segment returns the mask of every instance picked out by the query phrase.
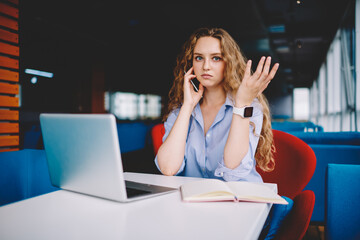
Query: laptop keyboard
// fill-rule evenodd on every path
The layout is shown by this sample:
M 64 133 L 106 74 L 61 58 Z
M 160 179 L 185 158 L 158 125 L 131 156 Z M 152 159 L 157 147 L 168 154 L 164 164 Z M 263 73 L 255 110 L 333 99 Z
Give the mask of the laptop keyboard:
M 126 187 L 127 196 L 128 198 L 144 195 L 149 194 L 152 192 L 144 190 L 143 190 L 132 188 Z

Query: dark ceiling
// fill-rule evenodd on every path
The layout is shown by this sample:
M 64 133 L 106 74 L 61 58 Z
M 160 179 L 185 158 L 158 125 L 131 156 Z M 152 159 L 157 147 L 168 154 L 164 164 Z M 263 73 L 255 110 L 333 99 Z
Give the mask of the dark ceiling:
M 256 61 L 263 55 L 271 55 L 280 65 L 279 72 L 267 91 L 267 95 L 277 95 L 290 92 L 293 87 L 310 87 L 316 78 L 320 65 L 324 60 L 328 48 L 346 12 L 350 10 L 354 1 L 350 0 L 333 1 L 319 0 L 249 0 L 165 1 L 117 1 L 103 0 L 73 1 L 67 0 L 57 1 L 34 0 L 21 2 L 23 58 L 25 67 L 35 65 L 42 66 L 56 72 L 66 68 L 74 70 L 84 62 L 97 57 L 105 60 L 107 88 L 114 90 L 155 93 L 166 96 L 171 84 L 176 55 L 180 52 L 182 44 L 196 28 L 204 26 L 221 27 L 227 30 L 236 40 L 247 57 Z M 73 62 L 73 66 L 69 68 L 69 62 Z M 82 71 L 81 67 L 76 71 Z

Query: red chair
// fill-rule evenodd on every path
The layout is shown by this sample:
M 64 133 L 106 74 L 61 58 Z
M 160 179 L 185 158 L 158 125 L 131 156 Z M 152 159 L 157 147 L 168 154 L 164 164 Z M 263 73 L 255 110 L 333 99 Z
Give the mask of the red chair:
M 275 169 L 271 172 L 264 172 L 258 168 L 257 170 L 261 175 L 264 181 L 270 183 L 276 183 L 278 186 L 278 193 L 283 196 L 286 196 L 294 200 L 293 208 L 286 220 L 282 224 L 277 234 L 276 239 L 302 239 L 304 236 L 308 228 L 312 214 L 315 202 L 315 196 L 313 191 L 309 190 L 303 190 L 312 177 L 316 166 L 316 159 L 315 154 L 309 145 L 308 145 L 300 139 L 290 134 L 277 130 L 273 130 L 274 140 L 276 151 L 274 154 L 275 162 Z
M 312 190 L 303 190 L 312 177 L 316 166 L 316 158 L 314 152 L 307 144 L 297 137 L 281 131 L 273 130 L 274 140 L 276 151 L 274 154 L 275 162 L 275 169 L 271 172 L 264 172 L 258 168 L 257 170 L 261 175 L 264 181 L 270 183 L 276 183 L 278 187 L 278 193 L 283 196 L 293 199 L 294 203 L 293 207 L 290 213 L 282 224 L 276 236 L 276 239 L 302 239 L 308 228 L 312 214 L 315 202 L 315 196 Z M 159 124 L 154 126 L 151 133 L 153 142 L 155 156 L 162 143 L 162 138 L 165 132 L 163 124 Z
M 154 126 L 151 131 L 152 142 L 153 142 L 154 155 L 156 155 L 158 150 L 160 147 L 162 143 L 162 139 L 164 134 L 165 134 L 165 130 L 164 125 L 165 124 L 161 123 Z

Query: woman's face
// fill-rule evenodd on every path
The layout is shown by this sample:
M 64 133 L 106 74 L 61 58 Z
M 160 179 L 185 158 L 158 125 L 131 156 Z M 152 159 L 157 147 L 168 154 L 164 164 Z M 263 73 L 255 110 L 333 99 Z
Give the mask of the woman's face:
M 193 60 L 193 64 L 194 72 L 197 78 L 204 87 L 208 89 L 220 86 L 224 78 L 225 63 L 222 56 L 220 44 L 220 40 L 216 38 L 210 37 L 202 37 L 198 39 L 194 49 Z

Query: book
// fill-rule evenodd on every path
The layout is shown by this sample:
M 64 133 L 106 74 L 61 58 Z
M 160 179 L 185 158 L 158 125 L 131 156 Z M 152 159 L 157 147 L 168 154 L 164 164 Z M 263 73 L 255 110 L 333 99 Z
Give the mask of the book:
M 258 183 L 241 181 L 226 182 L 221 180 L 215 179 L 207 179 L 203 180 L 195 181 L 183 184 L 180 188 L 183 201 L 192 202 L 226 201 L 239 201 L 256 202 L 265 203 L 284 204 L 288 204 L 288 202 L 269 187 L 262 183 Z

